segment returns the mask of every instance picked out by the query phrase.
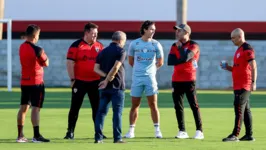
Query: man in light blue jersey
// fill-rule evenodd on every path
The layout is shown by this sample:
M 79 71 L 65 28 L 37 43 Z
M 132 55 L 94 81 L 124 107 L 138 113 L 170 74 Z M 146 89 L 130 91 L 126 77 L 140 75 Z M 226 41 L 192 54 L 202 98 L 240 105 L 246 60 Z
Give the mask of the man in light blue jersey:
M 150 21 L 145 21 L 142 25 L 140 31 L 141 37 L 131 42 L 128 51 L 128 56 L 129 64 L 133 67 L 132 80 L 131 90 L 132 102 L 132 106 L 130 112 L 130 127 L 129 131 L 125 136 L 125 138 L 134 138 L 135 136 L 134 130 L 135 126 L 138 116 L 138 110 L 140 106 L 141 98 L 144 91 L 147 97 L 149 106 L 151 110 L 151 114 L 155 129 L 155 138 L 162 138 L 162 134 L 159 127 L 160 117 L 157 102 L 158 87 L 157 86 L 156 73 L 159 68 L 163 65 L 163 56 L 164 58 L 163 50 L 161 44 L 157 41 L 152 38 L 155 32 L 155 23 Z

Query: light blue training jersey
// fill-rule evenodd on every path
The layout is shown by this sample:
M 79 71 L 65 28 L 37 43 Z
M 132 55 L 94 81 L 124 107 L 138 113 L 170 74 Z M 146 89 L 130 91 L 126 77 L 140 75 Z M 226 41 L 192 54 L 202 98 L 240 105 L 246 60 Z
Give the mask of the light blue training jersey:
M 157 41 L 153 39 L 150 41 L 145 41 L 141 39 L 143 38 L 139 38 L 137 39 L 132 41 L 129 46 L 128 53 L 129 56 L 133 56 L 134 57 L 133 76 L 134 77 L 145 77 L 149 76 L 151 77 L 155 77 L 157 70 L 156 63 L 156 59 L 165 57 L 164 56 L 163 51 L 163 49 L 160 43 Z

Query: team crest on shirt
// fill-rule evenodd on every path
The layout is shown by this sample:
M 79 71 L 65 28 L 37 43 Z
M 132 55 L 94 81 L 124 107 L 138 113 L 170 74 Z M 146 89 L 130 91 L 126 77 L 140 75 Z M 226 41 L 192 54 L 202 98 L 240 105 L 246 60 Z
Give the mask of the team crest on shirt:
M 240 57 L 240 53 L 238 53 L 237 56 L 238 59 Z
M 75 93 L 77 93 L 78 89 L 76 88 L 74 88 L 73 91 Z
M 148 50 L 145 48 L 143 50 L 144 53 L 147 53 Z
M 99 51 L 99 47 L 96 47 L 95 49 L 98 54 Z

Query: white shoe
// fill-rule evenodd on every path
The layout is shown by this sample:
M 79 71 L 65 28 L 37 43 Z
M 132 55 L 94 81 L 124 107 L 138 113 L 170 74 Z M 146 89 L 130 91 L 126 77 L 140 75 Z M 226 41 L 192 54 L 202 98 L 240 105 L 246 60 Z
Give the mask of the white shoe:
M 16 140 L 17 143 L 24 143 L 28 142 L 27 138 L 23 137 L 18 137 Z
M 204 134 L 199 130 L 197 130 L 194 137 L 192 138 L 197 139 L 204 139 Z
M 134 132 L 130 132 L 130 131 L 123 137 L 126 138 L 134 138 L 135 136 Z
M 190 138 L 189 137 L 187 133 L 188 132 L 180 131 L 179 131 L 177 135 L 176 134 L 175 138 L 184 139 Z
M 155 137 L 158 138 L 163 138 L 161 131 L 156 131 L 155 133 Z

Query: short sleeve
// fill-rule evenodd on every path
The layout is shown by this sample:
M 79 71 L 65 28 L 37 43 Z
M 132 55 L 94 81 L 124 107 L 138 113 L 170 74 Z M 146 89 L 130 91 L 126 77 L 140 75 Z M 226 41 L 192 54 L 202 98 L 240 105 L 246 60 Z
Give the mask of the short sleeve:
M 44 50 L 42 48 L 40 56 L 38 58 L 40 62 L 44 62 L 47 61 L 47 57 L 48 58 Z
M 254 50 L 250 49 L 252 50 L 246 50 L 245 49 L 244 54 L 246 61 L 248 61 L 249 62 L 255 59 L 255 55 Z
M 199 45 L 197 44 L 193 44 L 189 47 L 189 51 L 190 49 L 194 54 L 198 53 L 199 49 Z
M 122 64 L 124 62 L 126 58 L 126 54 L 125 50 L 122 50 L 121 53 L 120 52 L 116 60 L 121 62 Z
M 42 48 L 38 46 L 34 46 L 35 53 L 37 58 L 40 63 L 42 63 L 46 61 L 47 60 L 47 56 L 43 48 Z
M 67 59 L 75 61 L 76 59 L 77 54 L 78 50 L 78 47 L 75 41 L 70 47 L 68 50 L 67 55 Z
M 133 56 L 134 58 L 134 52 L 135 54 L 134 49 L 134 44 L 135 43 L 131 42 L 128 49 L 128 56 Z
M 102 51 L 97 55 L 96 60 L 96 62 L 94 63 L 100 64 L 102 57 L 103 53 L 102 55 L 103 51 Z
M 164 56 L 162 45 L 158 42 L 157 45 L 156 56 L 157 60 L 159 58 L 163 58 Z

